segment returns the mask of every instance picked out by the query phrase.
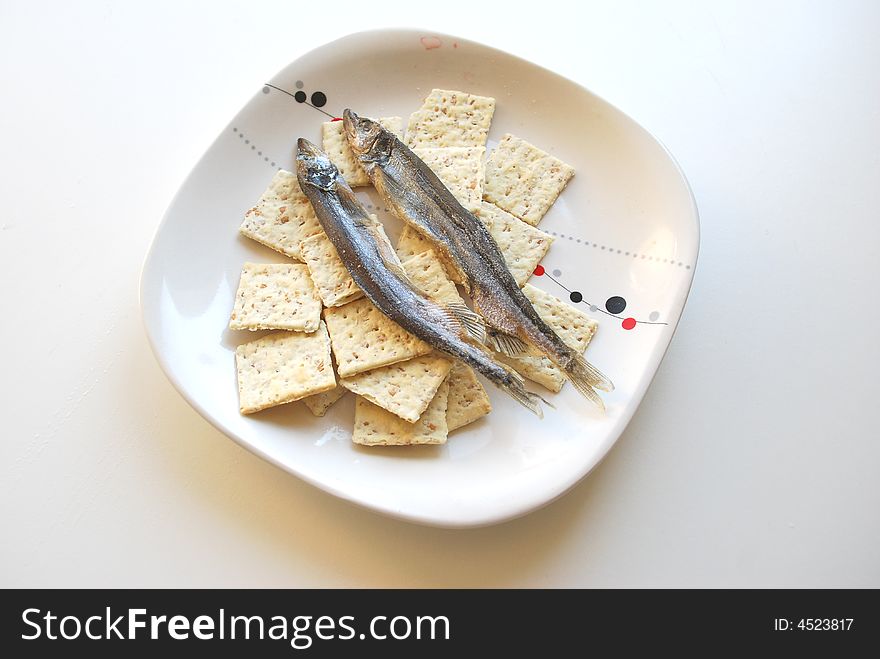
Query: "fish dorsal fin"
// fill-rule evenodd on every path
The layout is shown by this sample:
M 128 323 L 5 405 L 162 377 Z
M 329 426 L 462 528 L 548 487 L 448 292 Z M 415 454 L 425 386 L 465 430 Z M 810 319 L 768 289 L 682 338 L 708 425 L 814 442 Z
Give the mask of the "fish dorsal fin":
M 464 330 L 471 338 L 481 344 L 485 343 L 486 339 L 486 327 L 482 318 L 464 304 L 459 302 L 452 302 L 442 305 L 444 309 Z
M 513 335 L 497 330 L 489 330 L 487 336 L 487 344 L 495 351 L 507 356 L 512 357 L 518 356 L 529 351 L 528 345 L 521 339 Z

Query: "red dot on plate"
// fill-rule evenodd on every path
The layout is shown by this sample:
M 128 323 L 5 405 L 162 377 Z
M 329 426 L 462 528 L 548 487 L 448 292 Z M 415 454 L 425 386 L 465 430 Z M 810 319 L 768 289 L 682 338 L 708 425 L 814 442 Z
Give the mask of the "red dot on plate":
M 539 264 L 539 265 L 536 266 L 534 270 L 534 274 L 537 276 L 542 276 L 545 272 L 545 270 L 543 266 Z
M 622 320 L 622 325 L 623 329 L 627 330 L 631 330 L 635 328 L 636 324 L 636 320 L 631 317 Z

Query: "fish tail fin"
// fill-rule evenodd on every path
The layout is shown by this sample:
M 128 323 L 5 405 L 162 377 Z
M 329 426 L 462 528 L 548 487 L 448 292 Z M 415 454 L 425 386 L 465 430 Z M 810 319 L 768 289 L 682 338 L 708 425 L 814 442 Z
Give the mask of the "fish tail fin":
M 602 373 L 585 359 L 582 355 L 577 354 L 569 366 L 569 372 L 573 379 L 576 377 L 583 380 L 587 384 L 596 389 L 608 392 L 614 391 L 614 386 L 610 379 Z
M 596 393 L 596 389 L 609 392 L 614 390 L 613 383 L 603 374 L 585 360 L 581 355 L 577 355 L 565 370 L 568 378 L 576 389 L 586 398 L 592 402 L 600 409 L 604 411 L 606 407 L 600 396 Z
M 499 364 L 511 376 L 508 382 L 498 385 L 502 390 L 538 417 L 543 419 L 543 411 L 540 403 L 542 402 L 555 409 L 553 405 L 536 393 L 528 391 L 525 387 L 525 381 L 520 374 L 505 365 Z
M 523 354 L 529 350 L 528 345 L 518 337 L 499 330 L 492 329 L 487 332 L 487 344 L 495 351 L 507 356 L 512 357 Z

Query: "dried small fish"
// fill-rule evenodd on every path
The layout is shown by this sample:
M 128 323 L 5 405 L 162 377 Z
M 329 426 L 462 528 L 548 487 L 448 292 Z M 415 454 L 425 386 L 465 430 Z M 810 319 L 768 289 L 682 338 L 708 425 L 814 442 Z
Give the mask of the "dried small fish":
M 319 222 L 358 286 L 375 306 L 393 321 L 437 350 L 469 365 L 538 416 L 542 416 L 539 395 L 527 391 L 521 376 L 493 359 L 483 346 L 472 343 L 468 339 L 480 341 L 485 340 L 485 329 L 479 316 L 462 304 L 440 305 L 424 295 L 408 278 L 380 223 L 366 211 L 325 153 L 303 138 L 298 140 L 296 170 L 300 186 L 312 204 Z
M 425 163 L 394 135 L 372 120 L 360 117 L 350 110 L 345 110 L 343 119 L 346 136 L 353 151 L 384 201 L 395 214 L 430 240 L 448 263 L 454 264 L 453 279 L 466 282 L 475 307 L 490 328 L 488 335 L 490 345 L 499 352 L 510 355 L 522 353 L 530 348 L 545 355 L 558 365 L 581 394 L 604 410 L 604 404 L 594 389 L 613 391 L 612 382 L 565 343 L 538 315 L 513 278 L 497 245 L 482 222 L 462 206 Z

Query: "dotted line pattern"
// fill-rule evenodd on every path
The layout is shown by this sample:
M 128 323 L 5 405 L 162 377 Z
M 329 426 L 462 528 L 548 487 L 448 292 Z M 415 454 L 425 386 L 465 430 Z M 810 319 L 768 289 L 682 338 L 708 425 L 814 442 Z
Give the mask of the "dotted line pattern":
M 635 259 L 647 260 L 674 265 L 690 270 L 692 266 L 679 261 L 677 262 L 673 259 L 663 258 L 621 250 L 609 246 L 603 245 L 573 236 L 544 229 L 546 232 L 554 236 L 567 239 L 578 244 L 581 244 L 613 253 L 621 254 L 626 257 L 632 256 Z
M 302 81 L 298 80 L 295 85 L 300 91 L 293 93 L 266 82 L 261 92 L 268 94 L 271 88 L 292 97 L 297 103 L 303 103 L 309 106 L 334 120 L 335 116 L 320 108 L 326 104 L 327 100 L 326 96 L 322 91 L 314 92 L 311 97 L 311 101 L 309 103 L 307 93 L 301 90 L 304 85 Z
M 255 144 L 251 143 L 250 139 L 246 138 L 243 132 L 233 126 L 232 131 L 237 134 L 245 146 L 249 146 L 251 151 L 254 151 L 258 157 L 262 157 L 265 163 L 272 167 L 280 170 L 281 168 L 277 166 L 276 162 L 270 160 L 269 156 L 264 156 L 262 150 L 258 150 Z
M 636 324 L 657 325 L 669 325 L 665 322 L 659 322 L 654 320 L 648 321 L 638 320 L 631 317 L 625 317 L 605 310 L 597 305 L 583 299 L 583 295 L 578 291 L 573 291 L 560 282 L 560 281 L 546 272 L 540 265 L 541 269 L 540 273 L 536 272 L 539 276 L 546 276 L 552 281 L 569 293 L 570 300 L 574 303 L 581 303 L 588 307 L 591 312 L 600 312 L 608 316 L 621 320 L 623 328 L 627 330 L 633 329 Z M 654 312 L 650 315 L 655 318 L 660 316 L 653 315 L 658 312 Z M 558 271 L 554 270 L 555 275 Z
M 622 325 L 625 330 L 632 330 L 637 324 L 660 325 L 669 325 L 664 322 L 658 322 L 659 313 L 655 311 L 650 314 L 649 321 L 637 320 L 631 317 L 624 317 L 612 312 L 624 310 L 626 303 L 623 298 L 615 297 L 606 302 L 607 310 L 584 300 L 580 292 L 569 289 L 556 278 L 562 275 L 560 269 L 553 270 L 553 276 L 547 274 L 542 265 L 537 265 L 534 275 L 546 275 L 549 279 L 569 293 L 570 300 L 574 303 L 583 303 L 592 312 L 599 312 L 622 321 Z M 691 265 L 669 259 L 617 249 L 573 236 L 548 230 L 549 234 L 604 251 L 638 259 L 654 261 L 691 269 Z M 304 83 L 298 79 L 294 85 L 299 91 L 293 93 L 265 82 L 262 92 L 268 94 L 271 88 L 293 98 L 299 103 L 309 106 L 334 120 L 339 119 L 320 108 L 326 104 L 326 96 L 321 92 L 315 92 L 312 96 L 312 103 L 308 102 L 306 93 L 302 90 Z M 233 132 L 259 157 L 272 167 L 280 170 L 276 163 L 262 153 L 237 127 L 232 127 Z M 380 210 L 379 206 L 365 203 L 367 210 Z M 619 305 L 619 309 L 608 305 L 612 302 Z M 382 208 L 386 213 L 391 211 L 387 208 Z

